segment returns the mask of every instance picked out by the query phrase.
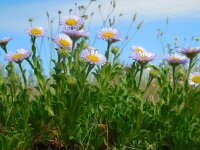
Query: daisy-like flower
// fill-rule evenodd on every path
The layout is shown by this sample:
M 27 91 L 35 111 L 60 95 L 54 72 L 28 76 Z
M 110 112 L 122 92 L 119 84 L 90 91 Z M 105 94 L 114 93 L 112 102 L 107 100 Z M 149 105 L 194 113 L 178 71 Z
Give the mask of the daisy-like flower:
M 170 55 L 169 55 L 162 59 L 166 61 L 167 61 L 169 65 L 174 66 L 174 67 L 180 65 L 181 64 L 185 64 L 190 61 L 189 60 L 189 59 L 184 56 L 177 54 L 172 54 Z
M 65 27 L 78 27 L 82 26 L 84 22 L 83 19 L 77 16 L 73 15 L 69 16 L 64 16 L 62 19 L 61 17 L 60 24 L 61 25 Z
M 60 47 L 65 49 L 66 47 L 67 49 L 72 47 L 72 43 L 73 43 L 71 39 L 68 35 L 63 34 L 59 34 L 59 35 L 53 38 L 54 42 Z
M 136 53 L 142 53 L 147 51 L 143 48 L 144 47 L 139 46 L 133 46 L 132 45 L 131 50 Z
M 200 85 L 200 72 L 193 72 L 195 73 L 191 73 L 189 77 L 189 84 L 191 85 L 195 85 L 196 87 L 199 83 Z
M 118 30 L 110 27 L 108 28 L 102 28 L 100 32 L 99 30 L 97 36 L 101 39 L 108 41 L 113 42 L 121 41 L 121 39 L 120 39 Z
M 27 30 L 27 32 L 30 36 L 37 37 L 43 37 L 45 34 L 45 29 L 43 27 L 35 26 L 30 28 Z
M 0 47 L 4 48 L 8 43 L 11 39 L 12 41 L 12 38 L 10 37 L 5 37 L 4 39 L 0 40 Z
M 104 65 L 105 64 L 107 60 L 106 60 L 105 56 L 101 55 L 96 49 L 92 47 L 89 47 L 87 48 L 81 51 L 83 52 L 80 53 L 80 57 L 82 58 L 87 62 L 91 64 L 102 65 Z
M 24 61 L 22 60 L 27 58 L 31 55 L 31 51 L 24 49 L 20 48 L 22 49 L 17 49 L 16 52 L 12 53 L 14 52 L 11 52 L 7 54 L 6 53 L 5 60 L 6 60 L 10 62 L 17 62 Z
M 200 54 L 200 47 L 196 47 L 192 48 L 193 47 L 190 47 L 186 48 L 179 48 L 178 51 L 179 52 L 182 54 L 183 54 L 187 57 L 191 59 L 197 56 L 198 54 L 199 52 Z
M 133 52 L 131 56 L 128 57 L 134 60 L 135 60 L 140 63 L 145 64 L 149 62 L 154 60 L 156 57 L 156 55 L 152 53 L 146 52 Z
M 70 29 L 64 28 L 63 31 L 63 33 L 67 34 L 70 38 L 77 40 L 82 37 L 88 37 L 89 36 L 89 32 L 85 31 L 86 30 L 82 30 Z

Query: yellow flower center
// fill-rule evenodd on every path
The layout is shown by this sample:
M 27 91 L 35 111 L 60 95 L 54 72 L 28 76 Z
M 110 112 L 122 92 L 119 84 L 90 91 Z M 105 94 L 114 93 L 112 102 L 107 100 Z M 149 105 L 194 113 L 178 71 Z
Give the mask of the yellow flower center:
M 60 39 L 59 42 L 59 44 L 65 47 L 66 47 L 70 46 L 70 42 L 64 39 Z
M 77 25 L 78 21 L 77 23 L 77 20 L 73 19 L 69 19 L 66 21 L 66 25 L 72 26 Z
M 32 29 L 31 30 L 31 34 L 35 35 L 39 35 L 43 33 L 42 32 L 40 29 L 34 28 Z
M 200 83 L 200 75 L 196 75 L 198 76 L 194 76 L 192 79 L 193 82 L 196 83 Z
M 92 62 L 98 62 L 99 60 L 99 58 L 97 56 L 93 55 L 91 55 L 91 54 L 86 57 Z
M 193 52 L 193 48 L 190 48 L 189 52 L 191 52 L 189 53 Z
M 146 55 L 141 55 L 142 62 L 143 61 L 144 61 L 146 57 L 144 56 Z
M 141 49 L 142 48 L 136 47 L 135 50 L 135 52 L 141 53 L 145 51 Z
M 177 62 L 181 61 L 180 60 L 180 58 L 178 57 L 171 57 L 171 60 L 173 60 Z
M 18 53 L 17 54 L 13 54 L 12 57 L 13 60 L 18 60 L 23 58 L 24 56 L 24 54 Z
M 104 33 L 103 32 L 102 36 L 108 38 L 112 38 L 114 35 L 114 33 L 109 31 Z

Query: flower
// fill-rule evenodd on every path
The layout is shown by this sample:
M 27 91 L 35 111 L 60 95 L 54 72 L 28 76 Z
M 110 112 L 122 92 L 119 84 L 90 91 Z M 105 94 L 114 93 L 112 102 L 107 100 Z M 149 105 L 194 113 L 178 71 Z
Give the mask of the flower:
M 0 40 L 0 47 L 4 48 L 11 39 L 12 41 L 12 38 L 10 37 L 5 37 L 4 39 Z
M 61 17 L 60 24 L 61 25 L 65 27 L 78 27 L 82 26 L 84 22 L 83 23 L 83 19 L 77 16 L 73 15 L 69 16 L 64 16 L 62 19 Z
M 69 36 L 64 34 L 59 34 L 59 35 L 53 38 L 54 41 L 59 47 L 64 48 L 71 48 L 72 47 L 72 43 L 73 43 Z
M 131 49 L 133 52 L 139 53 L 146 52 L 146 51 L 143 47 L 139 46 L 132 46 Z
M 22 61 L 22 60 L 27 58 L 31 55 L 31 51 L 29 50 L 24 49 L 20 48 L 22 49 L 17 49 L 15 53 L 11 52 L 7 54 L 6 53 L 5 60 L 6 60 L 10 62 L 18 62 Z
M 82 37 L 88 37 L 89 36 L 89 32 L 85 31 L 86 30 L 82 30 L 70 29 L 64 28 L 63 31 L 63 33 L 67 34 L 70 38 L 77 40 Z
M 196 87 L 199 83 L 200 85 L 200 72 L 193 72 L 195 73 L 191 73 L 189 77 L 189 84 L 191 85 L 195 85 Z
M 187 48 L 179 48 L 178 51 L 179 52 L 182 54 L 183 54 L 187 57 L 191 59 L 198 55 L 199 52 L 200 54 L 200 47 L 196 47 L 192 48 L 193 47 L 189 47 Z
M 30 28 L 27 30 L 27 32 L 30 36 L 37 37 L 43 37 L 45 34 L 45 29 L 43 27 L 35 26 Z
M 101 39 L 108 41 L 113 42 L 121 41 L 120 37 L 119 39 L 119 34 L 118 30 L 110 27 L 108 28 L 102 28 L 100 32 L 99 30 L 97 36 Z
M 185 64 L 190 61 L 189 60 L 189 59 L 184 56 L 177 54 L 172 54 L 167 56 L 163 59 L 163 60 L 167 61 L 169 65 L 170 63 L 171 66 L 175 66 L 173 67 L 180 65 L 181 64 Z
M 89 47 L 87 48 L 81 51 L 83 52 L 80 53 L 80 57 L 82 58 L 87 62 L 91 64 L 101 65 L 105 64 L 107 60 L 106 60 L 105 56 L 104 56 L 100 54 L 99 53 L 96 49 L 92 47 Z
M 146 64 L 147 63 L 150 61 L 154 60 L 156 56 L 155 54 L 147 52 L 133 52 L 131 56 L 128 57 L 139 62 L 140 63 Z

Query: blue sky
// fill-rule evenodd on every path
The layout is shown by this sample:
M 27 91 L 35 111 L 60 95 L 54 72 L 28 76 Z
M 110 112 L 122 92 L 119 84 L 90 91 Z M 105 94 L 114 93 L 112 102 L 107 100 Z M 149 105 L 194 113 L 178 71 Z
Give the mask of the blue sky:
M 133 33 L 138 23 L 144 21 L 142 28 L 138 32 L 124 50 L 120 58 L 120 60 L 126 63 L 130 63 L 133 62 L 127 58 L 131 53 L 130 47 L 133 45 L 140 45 L 149 51 L 157 54 L 158 58 L 154 63 L 159 63 L 162 57 L 162 49 L 160 43 L 157 38 L 157 30 L 159 29 L 164 32 L 164 43 L 165 47 L 169 43 L 173 44 L 174 36 L 179 36 L 179 46 L 200 46 L 194 42 L 189 42 L 192 37 L 200 38 L 200 1 L 198 0 L 156 0 L 116 0 L 116 7 L 112 15 L 117 17 L 120 13 L 124 14 L 114 26 L 116 28 L 120 31 L 122 39 L 124 38 L 135 12 L 138 14 L 136 21 L 130 33 Z M 29 26 L 28 18 L 33 18 L 33 25 L 44 26 L 47 30 L 47 36 L 49 36 L 49 30 L 47 22 L 46 12 L 47 10 L 54 21 L 54 35 L 58 34 L 57 30 L 58 20 L 58 10 L 62 11 L 61 16 L 68 15 L 68 11 L 70 8 L 74 8 L 74 4 L 82 5 L 86 5 L 91 1 L 87 0 L 22 0 L 1 0 L 0 7 L 0 16 L 1 20 L 0 27 L 0 40 L 6 36 L 10 36 L 14 38 L 8 45 L 9 51 L 14 51 L 19 48 L 26 48 L 30 49 L 30 40 L 26 32 L 26 30 Z M 93 41 L 98 30 L 102 27 L 102 23 L 98 9 L 98 5 L 101 4 L 102 15 L 105 18 L 108 13 L 110 1 L 106 0 L 98 0 L 92 3 L 86 13 L 90 15 L 91 12 L 95 12 L 92 21 L 90 29 L 90 41 Z M 44 68 L 49 68 L 49 59 L 50 49 L 47 38 L 44 38 L 42 46 L 40 40 L 38 40 L 37 45 L 43 61 Z M 106 46 L 106 42 L 97 39 L 94 45 L 101 53 L 104 53 Z M 4 53 L 0 50 L 0 63 L 6 63 L 4 60 Z M 169 17 L 169 23 L 166 31 L 166 18 Z M 56 55 L 55 50 L 51 54 Z M 44 69 L 47 75 L 48 69 Z M 86 21 L 86 28 L 88 24 L 88 21 Z M 184 42 L 184 38 L 186 38 L 186 42 Z M 121 45 L 119 43 L 115 45 Z

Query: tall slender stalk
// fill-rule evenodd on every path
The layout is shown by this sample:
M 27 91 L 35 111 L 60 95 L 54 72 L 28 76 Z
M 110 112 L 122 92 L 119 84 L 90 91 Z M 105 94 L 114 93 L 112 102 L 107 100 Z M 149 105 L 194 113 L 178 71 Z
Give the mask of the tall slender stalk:
M 176 89 L 175 74 L 175 70 L 176 66 L 172 66 L 173 78 L 173 95 L 175 93 Z
M 185 108 L 188 104 L 188 100 L 189 86 L 189 82 L 188 84 L 189 77 L 192 67 L 193 58 L 190 58 L 189 66 L 186 79 L 185 88 L 186 95 L 185 102 Z
M 109 59 L 109 55 L 111 43 L 112 42 L 108 41 L 107 48 L 105 55 L 105 56 L 108 62 Z
M 26 79 L 25 72 L 22 68 L 21 62 L 18 63 L 23 79 L 24 83 L 24 87 L 26 90 L 26 84 L 27 86 Z
M 144 66 L 145 65 L 141 64 L 140 76 L 139 77 L 138 88 L 139 90 L 140 86 L 141 80 L 144 68 Z

